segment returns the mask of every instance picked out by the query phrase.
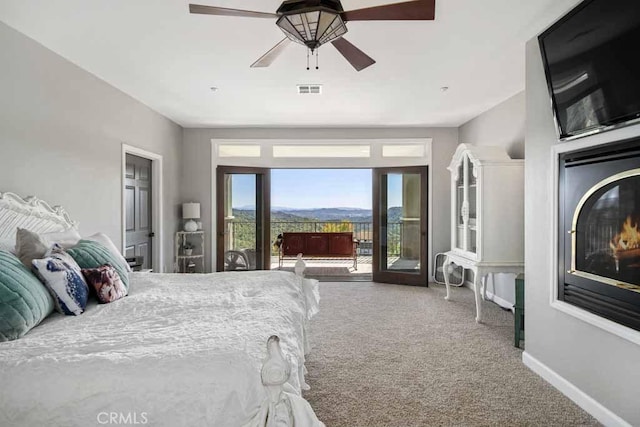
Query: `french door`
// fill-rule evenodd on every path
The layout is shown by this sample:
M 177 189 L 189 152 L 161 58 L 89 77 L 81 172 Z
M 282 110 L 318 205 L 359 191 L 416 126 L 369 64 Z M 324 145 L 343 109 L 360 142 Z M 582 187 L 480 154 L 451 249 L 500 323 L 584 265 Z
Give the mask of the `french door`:
M 415 166 L 417 167 L 377 168 L 373 170 L 373 280 L 377 282 L 427 286 L 428 258 L 427 233 L 428 227 L 427 209 L 428 199 L 428 166 Z
M 262 270 L 270 269 L 271 260 L 270 251 L 270 169 L 226 166 L 218 166 L 217 171 L 216 191 L 217 203 L 217 246 L 216 257 L 217 271 L 239 271 Z

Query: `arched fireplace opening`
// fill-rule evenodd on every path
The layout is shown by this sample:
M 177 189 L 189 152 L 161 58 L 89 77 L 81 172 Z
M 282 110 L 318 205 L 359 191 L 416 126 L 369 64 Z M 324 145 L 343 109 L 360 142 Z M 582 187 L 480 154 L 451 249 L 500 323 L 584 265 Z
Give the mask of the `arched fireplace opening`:
M 625 287 L 640 293 L 640 169 L 634 169 L 613 176 L 595 185 L 583 196 L 576 209 L 573 222 L 572 269 L 574 274 L 586 274 L 611 285 Z
M 640 331 L 640 139 L 600 148 L 564 154 L 560 159 L 559 218 L 559 252 L 560 262 L 558 298 L 572 304 Z

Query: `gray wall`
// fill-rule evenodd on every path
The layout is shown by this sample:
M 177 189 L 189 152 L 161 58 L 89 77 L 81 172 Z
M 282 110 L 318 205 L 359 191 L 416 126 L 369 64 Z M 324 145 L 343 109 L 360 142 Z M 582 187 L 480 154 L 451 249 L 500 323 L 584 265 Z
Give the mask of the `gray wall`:
M 81 235 L 87 235 L 100 231 L 109 235 L 117 245 L 121 245 L 121 144 L 127 143 L 164 156 L 164 240 L 165 266 L 172 268 L 173 245 L 172 240 L 178 221 L 179 188 L 182 128 L 101 80 L 4 24 L 0 23 L 0 123 L 0 191 L 11 191 L 23 196 L 34 195 L 50 203 L 64 206 L 73 218 L 80 222 Z
M 524 159 L 525 125 L 525 92 L 522 91 L 464 124 L 459 129 L 460 142 L 478 145 L 487 145 L 504 147 L 511 158 L 516 159 Z
M 640 383 L 640 346 L 551 307 L 550 302 L 552 265 L 551 261 L 553 221 L 551 210 L 552 187 L 551 148 L 558 143 L 537 39 L 532 39 L 526 45 L 526 89 L 525 200 L 526 224 L 525 228 L 526 276 L 526 352 L 604 406 L 632 425 L 640 425 L 640 413 L 637 394 Z M 640 135 L 640 124 L 567 143 L 576 146 L 589 143 L 604 143 Z
M 482 146 L 499 146 L 504 148 L 512 159 L 524 159 L 525 125 L 525 92 L 523 91 L 509 98 L 496 106 L 464 124 L 459 129 L 460 142 Z M 515 284 L 513 275 L 500 275 L 494 275 L 495 281 L 488 281 L 488 291 L 501 299 L 500 304 L 508 308 L 515 304 Z M 467 281 L 473 280 L 473 273 L 468 273 Z
M 432 166 L 433 208 L 433 254 L 450 249 L 450 176 L 447 167 L 458 144 L 458 128 L 319 128 L 315 129 L 275 128 L 216 128 L 214 129 L 185 129 L 183 133 L 184 145 L 182 175 L 182 193 L 183 201 L 197 201 L 201 203 L 203 226 L 208 233 L 206 251 L 212 255 L 211 236 L 212 195 L 211 180 L 211 138 L 245 139 L 317 139 L 418 138 L 433 138 L 432 149 L 433 162 Z M 211 260 L 208 256 L 207 267 L 211 269 Z

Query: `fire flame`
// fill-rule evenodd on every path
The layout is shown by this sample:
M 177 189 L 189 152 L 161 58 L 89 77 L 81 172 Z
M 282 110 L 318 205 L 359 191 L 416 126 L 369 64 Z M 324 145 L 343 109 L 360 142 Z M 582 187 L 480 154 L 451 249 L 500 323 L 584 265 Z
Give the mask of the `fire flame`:
M 614 237 L 610 243 L 611 248 L 616 252 L 636 249 L 640 249 L 640 232 L 638 229 L 638 223 L 633 223 L 631 216 L 628 216 L 622 227 L 622 231 Z

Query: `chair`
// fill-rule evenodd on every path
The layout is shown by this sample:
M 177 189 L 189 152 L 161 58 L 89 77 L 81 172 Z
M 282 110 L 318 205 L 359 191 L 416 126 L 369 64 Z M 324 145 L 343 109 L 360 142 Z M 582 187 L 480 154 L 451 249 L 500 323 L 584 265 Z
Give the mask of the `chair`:
M 245 271 L 250 269 L 250 264 L 249 260 L 247 256 L 243 251 L 230 250 L 225 252 L 224 257 L 224 271 Z

